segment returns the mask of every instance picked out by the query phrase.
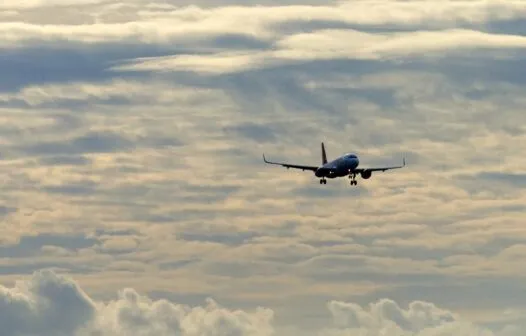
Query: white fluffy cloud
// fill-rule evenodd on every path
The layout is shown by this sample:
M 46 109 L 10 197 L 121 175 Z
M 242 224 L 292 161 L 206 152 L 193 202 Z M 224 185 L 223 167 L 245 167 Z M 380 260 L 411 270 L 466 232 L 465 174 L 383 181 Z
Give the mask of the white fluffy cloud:
M 199 307 L 191 307 L 162 300 L 155 301 L 140 295 L 132 289 L 125 289 L 118 293 L 118 299 L 106 303 L 93 301 L 72 279 L 62 277 L 50 271 L 41 271 L 36 273 L 27 281 L 20 281 L 12 288 L 0 287 L 0 320 L 2 327 L 2 335 L 7 336 L 29 335 L 100 336 L 136 336 L 158 335 L 163 336 L 180 335 L 185 336 L 212 335 L 236 335 L 259 336 L 271 335 L 273 330 L 272 324 L 273 314 L 271 310 L 260 308 L 252 312 L 225 309 L 217 305 L 213 300 L 209 300 L 207 306 Z
M 520 333 L 511 333 L 513 326 L 509 325 L 502 331 L 496 331 L 471 323 L 454 313 L 437 307 L 431 303 L 414 301 L 405 310 L 392 300 L 383 299 L 364 307 L 353 303 L 338 301 L 330 301 L 327 306 L 333 320 L 331 324 L 314 331 L 302 330 L 301 326 L 277 325 L 273 311 L 262 307 L 251 310 L 234 310 L 220 306 L 213 299 L 208 299 L 206 305 L 193 307 L 163 299 L 153 300 L 129 288 L 119 291 L 117 298 L 106 302 L 94 300 L 87 295 L 74 280 L 46 270 L 34 273 L 28 280 L 18 281 L 14 287 L 0 287 L 0 319 L 3 336 L 33 335 L 44 336 L 50 335 L 79 336 L 177 336 L 269 336 L 273 335 L 366 336 L 464 336 L 472 335 L 489 336 L 514 336 Z

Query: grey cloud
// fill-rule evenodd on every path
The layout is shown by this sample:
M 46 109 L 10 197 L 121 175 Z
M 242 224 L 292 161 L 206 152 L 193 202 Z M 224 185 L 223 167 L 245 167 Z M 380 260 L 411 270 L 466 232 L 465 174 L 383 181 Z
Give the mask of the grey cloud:
M 290 117 L 307 117 L 313 115 L 324 116 L 318 125 L 318 129 L 306 129 L 304 133 L 309 133 L 310 137 L 317 136 L 311 132 L 321 133 L 323 126 L 343 132 L 345 125 L 356 126 L 362 118 L 370 113 L 352 108 L 353 98 L 372 103 L 383 109 L 382 114 L 394 117 L 396 112 L 396 117 L 415 118 L 407 111 L 389 111 L 394 107 L 402 103 L 394 96 L 395 90 L 391 88 L 366 88 L 326 90 L 322 89 L 310 90 L 305 86 L 309 81 L 324 78 L 339 77 L 343 75 L 361 76 L 381 73 L 385 71 L 426 69 L 425 65 L 416 63 L 406 64 L 396 64 L 391 62 L 362 61 L 333 59 L 329 60 L 304 61 L 297 64 L 278 65 L 273 68 L 248 70 L 240 73 L 209 76 L 185 73 L 180 79 L 186 84 L 201 87 L 222 88 L 240 105 L 244 112 L 260 116 L 263 111 L 271 111 L 278 107 L 286 111 Z
M 255 310 L 234 311 L 220 306 L 208 298 L 206 307 L 188 307 L 168 301 L 163 297 L 175 295 L 186 300 L 197 300 L 194 296 L 157 292 L 156 296 L 161 297 L 154 301 L 128 288 L 120 291 L 117 298 L 108 302 L 95 302 L 72 280 L 58 275 L 51 271 L 39 271 L 24 283 L 18 283 L 16 288 L 0 287 L 0 320 L 5 336 L 26 335 L 73 335 L 77 336 L 96 335 L 106 336 L 137 335 L 176 335 L 188 336 L 196 334 L 255 336 L 270 336 L 276 331 L 274 312 L 269 309 L 259 308 Z M 370 305 L 366 308 L 357 303 L 338 300 L 328 302 L 327 307 L 333 319 L 333 324 L 318 325 L 316 330 L 319 335 L 342 335 L 352 332 L 371 332 L 375 330 L 411 332 L 419 336 L 432 331 L 440 332 L 448 329 L 455 334 L 460 334 L 454 330 L 469 332 L 465 329 L 467 325 L 471 333 L 484 331 L 488 336 L 504 336 L 502 329 L 512 330 L 512 325 L 500 326 L 495 332 L 480 325 L 471 325 L 456 314 L 427 301 L 405 299 L 400 301 L 381 298 L 369 301 Z M 286 324 L 289 328 L 294 325 Z
M 60 141 L 51 141 L 33 144 L 25 146 L 19 146 L 18 150 L 22 151 L 28 154 L 37 155 L 58 155 L 71 154 L 76 155 L 84 153 L 107 153 L 124 150 L 132 149 L 134 146 L 133 142 L 117 134 L 110 132 L 91 132 L 84 135 L 71 139 L 69 142 L 65 139 Z
M 504 183 L 513 186 L 523 188 L 521 187 L 526 187 L 526 173 L 511 173 L 489 172 L 484 172 L 476 175 L 475 178 L 487 181 L 490 181 L 498 183 Z
M 275 134 L 271 128 L 257 124 L 253 123 L 243 123 L 241 124 L 227 127 L 224 129 L 227 134 L 232 132 L 245 138 L 258 142 L 274 142 L 277 138 Z
M 0 217 L 6 216 L 17 211 L 17 208 L 5 206 L 1 205 L 0 208 Z
M 89 265 L 78 264 L 77 262 L 73 261 L 51 261 L 47 262 L 43 261 L 19 261 L 18 263 L 9 265 L 0 265 L 0 275 L 6 276 L 13 275 L 29 275 L 39 270 L 44 269 L 50 269 L 57 270 L 66 271 L 71 274 L 86 274 L 95 271 L 93 267 Z
M 110 208 L 115 206 L 132 208 L 123 214 L 119 214 L 120 220 L 125 219 L 132 221 L 141 221 L 163 223 L 182 222 L 196 217 L 200 219 L 217 218 L 215 214 L 205 210 L 165 209 L 159 210 L 157 206 L 160 199 L 187 204 L 194 202 L 203 202 L 208 203 L 221 202 L 235 195 L 235 193 L 241 190 L 241 186 L 231 185 L 226 184 L 220 185 L 197 184 L 178 180 L 165 179 L 158 182 L 146 184 L 144 183 L 123 183 L 117 186 L 110 188 L 104 188 L 104 193 L 99 193 L 99 198 L 94 202 L 90 202 L 90 204 L 96 204 L 101 207 L 106 207 Z M 119 173 L 120 177 L 124 176 Z
M 215 233 L 211 232 L 205 233 L 203 232 L 199 233 L 195 232 L 181 232 L 177 234 L 178 239 L 181 239 L 187 241 L 192 241 L 211 242 L 234 246 L 242 245 L 248 242 L 253 238 L 258 236 L 258 234 L 249 232 L 231 233 L 227 233 L 219 232 Z
M 369 191 L 366 187 L 358 186 L 358 188 L 349 186 L 349 179 L 345 178 L 336 179 L 332 180 L 328 180 L 328 185 L 336 185 L 329 188 L 319 188 L 319 184 L 318 179 L 313 177 L 310 185 L 296 188 L 292 192 L 293 194 L 299 196 L 312 198 L 333 197 L 354 197 L 358 198 L 363 197 L 369 195 Z
M 36 256 L 41 253 L 42 246 L 57 246 L 68 250 L 75 251 L 79 249 L 90 247 L 97 243 L 97 240 L 93 238 L 89 238 L 81 234 L 59 235 L 57 234 L 41 233 L 34 236 L 22 236 L 18 244 L 9 246 L 0 246 L 0 255 L 7 258 L 19 258 Z
M 447 24 L 443 25 L 437 24 L 427 24 L 423 22 L 420 24 L 410 24 L 398 25 L 390 23 L 362 23 L 353 23 L 335 20 L 312 19 L 308 21 L 302 20 L 291 20 L 284 22 L 280 22 L 270 26 L 274 29 L 283 34 L 304 33 L 312 33 L 321 30 L 356 30 L 369 33 L 397 33 L 410 32 L 419 30 L 434 31 L 442 30 Z M 473 28 L 477 27 L 473 25 L 461 24 L 456 23 L 455 27 L 461 27 L 467 29 Z
M 43 165 L 58 166 L 58 165 L 75 166 L 80 166 L 89 165 L 92 161 L 92 160 L 83 156 L 72 156 L 59 155 L 55 156 L 45 157 L 39 159 L 39 163 Z
M 180 260 L 176 261 L 166 262 L 159 263 L 158 267 L 162 270 L 170 270 L 183 268 L 189 265 L 199 262 L 199 260 L 197 259 L 190 259 L 188 260 Z
M 511 231 L 507 236 L 493 237 L 486 243 L 479 247 L 474 249 L 477 254 L 482 256 L 489 257 L 494 256 L 508 248 L 513 246 L 517 244 L 526 244 L 526 232 L 523 236 L 519 233 Z
M 521 172 L 514 173 L 492 172 L 481 172 L 469 175 L 465 174 L 458 174 L 453 177 L 456 184 L 471 194 L 476 194 L 482 191 L 489 192 L 498 197 L 501 197 L 505 195 L 510 195 L 526 186 L 526 174 L 522 174 Z M 506 210 L 506 206 L 486 209 L 488 212 L 492 212 L 500 210 Z M 517 206 L 514 206 L 507 211 L 512 211 Z M 484 189 L 480 189 L 482 185 Z
M 63 194 L 71 196 L 92 194 L 97 191 L 98 183 L 89 180 L 85 180 L 87 181 L 70 183 L 56 186 L 45 186 L 40 189 L 46 192 L 51 193 Z
M 526 60 L 522 53 L 516 52 L 509 52 L 508 57 L 502 58 L 492 57 L 486 56 L 481 50 L 473 53 L 472 58 L 453 56 L 449 57 L 447 62 L 438 62 L 433 64 L 429 64 L 428 70 L 446 73 L 449 78 L 453 80 L 460 85 L 473 83 L 478 81 L 491 82 L 500 82 L 518 85 L 524 85 L 526 79 L 522 76 L 517 71 L 525 66 Z
M 508 20 L 497 20 L 489 22 L 482 26 L 481 28 L 489 32 L 497 33 L 502 34 L 511 34 L 526 35 L 526 25 L 524 19 L 512 19 Z
M 177 147 L 183 144 L 180 140 L 174 137 L 165 137 L 157 135 L 152 135 L 133 139 L 117 133 L 109 131 L 91 131 L 82 135 L 76 136 L 66 139 L 33 143 L 25 145 L 16 145 L 13 149 L 16 151 L 32 155 L 41 156 L 48 156 L 47 163 L 51 160 L 60 160 L 64 161 L 64 157 L 78 157 L 79 154 L 104 153 L 112 153 L 126 151 L 139 147 L 155 148 L 172 147 Z
M 311 67 L 298 65 L 289 67 L 280 67 L 272 69 L 248 71 L 241 74 L 226 75 L 215 77 L 222 82 L 220 86 L 225 88 L 241 105 L 245 111 L 256 114 L 260 114 L 262 110 L 272 110 L 272 106 L 279 102 L 283 108 L 293 115 L 298 115 L 306 114 L 307 111 L 314 111 L 325 114 L 329 117 L 340 116 L 344 106 L 340 101 L 336 101 L 329 98 L 318 95 L 314 95 L 304 88 L 301 77 L 299 76 L 299 71 L 308 73 Z M 330 65 L 329 68 L 325 69 L 326 73 L 331 72 Z M 283 74 L 285 70 L 289 74 L 285 76 Z M 352 122 L 352 117 L 346 117 Z
M 43 336 L 52 335 L 75 336 L 98 335 L 104 336 L 143 335 L 191 335 L 195 334 L 264 336 L 272 334 L 272 310 L 259 309 L 254 312 L 232 312 L 219 306 L 209 299 L 207 307 L 199 307 L 193 308 L 172 303 L 165 300 L 152 301 L 140 295 L 132 289 L 125 289 L 120 292 L 117 300 L 97 306 L 79 287 L 74 281 L 57 275 L 50 271 L 42 271 L 34 274 L 27 284 L 12 289 L 0 287 L 0 320 L 4 336 L 28 335 Z M 195 323 L 195 319 L 205 313 L 205 321 Z
M 517 279 L 479 278 L 471 278 L 467 281 L 463 283 L 452 281 L 447 281 L 428 283 L 423 282 L 419 283 L 414 282 L 409 284 L 400 284 L 388 289 L 376 291 L 371 294 L 359 295 L 351 295 L 346 299 L 358 302 L 369 302 L 377 300 L 384 297 L 389 297 L 401 304 L 406 304 L 416 299 L 432 302 L 449 309 L 463 309 L 466 300 L 470 300 L 474 307 L 490 306 L 494 309 L 502 311 L 509 309 L 525 309 L 526 289 L 524 284 Z
M 252 36 L 248 36 L 240 34 L 230 34 L 228 33 L 221 36 L 206 39 L 200 43 L 207 45 L 213 48 L 238 49 L 243 49 L 247 50 L 254 49 L 256 50 L 261 49 L 268 49 L 272 47 L 272 44 L 267 41 Z
M 38 85 L 79 81 L 104 81 L 115 77 L 115 73 L 107 70 L 116 63 L 129 59 L 170 56 L 182 54 L 191 54 L 208 53 L 207 49 L 216 48 L 250 48 L 261 49 L 271 47 L 267 42 L 242 35 L 225 34 L 201 42 L 208 46 L 201 51 L 199 45 L 178 46 L 121 42 L 87 45 L 77 42 L 71 42 L 59 44 L 45 44 L 37 42 L 31 45 L 18 48 L 0 48 L 0 71 L 3 75 L 0 84 L 0 90 L 4 92 L 15 92 L 29 85 Z M 89 107 L 85 101 L 72 99 L 53 102 L 48 102 L 41 107 L 57 107 L 84 108 Z M 150 76 L 132 71 L 120 71 L 117 77 L 130 80 L 144 78 Z M 129 101 L 123 97 L 110 97 L 105 99 L 99 99 L 99 103 L 124 105 Z M 1 102 L 2 106 L 23 107 L 28 107 L 26 102 L 19 100 L 8 102 Z
M 73 140 L 71 144 L 73 151 L 77 152 L 96 153 L 113 152 L 119 150 L 132 148 L 133 146 L 130 141 L 119 135 L 111 133 L 101 132 L 96 133 L 89 133 Z
M 43 271 L 35 274 L 25 288 L 20 288 L 16 291 L 3 288 L 0 298 L 0 323 L 5 336 L 26 335 L 74 335 L 84 323 L 88 322 L 94 317 L 95 309 L 93 304 L 74 282 L 56 276 L 53 272 Z
M 167 50 L 162 47 L 140 44 L 117 43 L 94 46 L 88 46 L 77 43 L 72 43 L 67 46 L 62 45 L 30 46 L 13 49 L 7 48 L 0 48 L 0 71 L 3 75 L 0 84 L 0 89 L 4 92 L 15 92 L 29 85 L 39 85 L 49 83 L 61 83 L 81 80 L 86 81 L 101 81 L 115 77 L 116 74 L 106 71 L 114 62 L 129 58 L 161 56 L 177 54 L 170 46 Z M 144 78 L 144 75 L 123 72 L 119 74 L 119 78 Z
M 138 236 L 142 234 L 138 231 L 133 229 L 123 229 L 119 230 L 117 229 L 113 230 L 107 229 L 97 228 L 95 231 L 95 235 L 98 236 Z
M 334 3 L 338 2 L 334 0 L 228 0 L 228 5 L 249 6 L 274 5 L 325 5 Z M 204 7 L 222 7 L 226 4 L 224 0 L 169 0 L 166 2 L 181 6 L 196 5 Z
M 261 261 L 253 262 L 239 261 L 234 260 L 230 261 L 222 261 L 210 262 L 204 261 L 202 266 L 204 271 L 208 274 L 216 276 L 227 277 L 231 279 L 245 279 L 247 280 L 254 277 L 275 276 L 283 273 L 287 268 L 287 267 L 278 263 L 266 262 Z

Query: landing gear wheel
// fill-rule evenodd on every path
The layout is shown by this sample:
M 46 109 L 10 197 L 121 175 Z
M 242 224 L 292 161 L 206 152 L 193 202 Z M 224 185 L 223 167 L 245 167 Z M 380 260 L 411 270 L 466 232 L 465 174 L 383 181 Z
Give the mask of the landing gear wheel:
M 327 184 L 327 180 L 323 179 L 320 179 L 320 184 Z

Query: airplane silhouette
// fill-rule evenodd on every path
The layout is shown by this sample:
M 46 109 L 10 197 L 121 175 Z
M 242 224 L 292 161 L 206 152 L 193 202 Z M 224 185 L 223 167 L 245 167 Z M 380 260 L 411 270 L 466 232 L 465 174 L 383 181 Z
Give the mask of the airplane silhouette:
M 292 168 L 297 169 L 313 171 L 316 177 L 320 178 L 320 184 L 327 184 L 327 179 L 332 179 L 347 176 L 349 176 L 351 186 L 352 185 L 357 185 L 356 177 L 359 173 L 363 179 L 369 179 L 372 175 L 373 172 L 383 171 L 402 168 L 406 166 L 405 157 L 403 159 L 403 165 L 398 166 L 371 168 L 358 168 L 360 162 L 356 154 L 351 153 L 345 154 L 329 162 L 328 162 L 324 144 L 322 141 L 321 145 L 322 159 L 322 166 L 311 166 L 291 164 L 279 162 L 273 162 L 266 159 L 265 154 L 263 154 L 263 159 L 266 164 L 280 165 L 288 169 Z

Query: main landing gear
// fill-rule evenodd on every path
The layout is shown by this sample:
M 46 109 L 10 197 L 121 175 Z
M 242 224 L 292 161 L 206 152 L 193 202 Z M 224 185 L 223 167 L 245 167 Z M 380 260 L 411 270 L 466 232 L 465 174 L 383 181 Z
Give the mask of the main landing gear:
M 320 179 L 320 184 L 327 184 L 327 180 L 324 178 L 322 179 Z
M 357 185 L 356 176 L 356 174 L 349 174 L 350 184 L 351 185 Z

